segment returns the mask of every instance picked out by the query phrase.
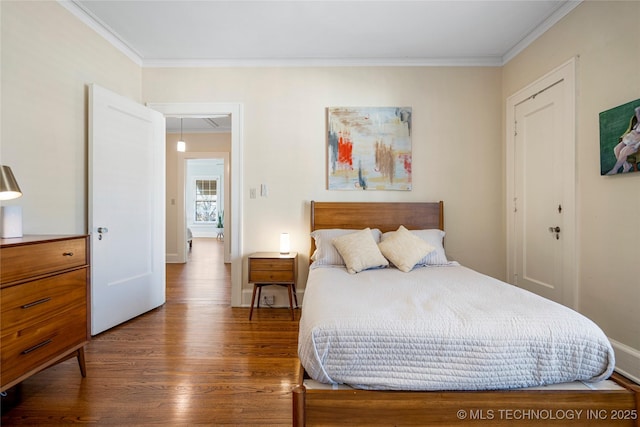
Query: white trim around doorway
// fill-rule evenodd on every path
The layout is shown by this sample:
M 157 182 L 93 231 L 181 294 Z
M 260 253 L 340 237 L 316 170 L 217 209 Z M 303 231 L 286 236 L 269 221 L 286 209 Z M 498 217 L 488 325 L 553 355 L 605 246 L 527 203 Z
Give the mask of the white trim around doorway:
M 231 177 L 230 202 L 228 212 L 225 212 L 226 227 L 229 231 L 229 250 L 231 266 L 231 306 L 236 307 L 242 306 L 242 172 L 241 167 L 243 146 L 242 121 L 243 106 L 239 103 L 148 103 L 147 106 L 162 113 L 166 116 L 181 117 L 203 117 L 222 114 L 231 114 L 231 157 L 230 161 Z M 178 228 L 178 242 L 186 242 L 186 229 L 185 226 Z M 180 188 L 184 188 L 184 173 L 178 176 Z M 178 222 L 184 225 L 184 212 Z

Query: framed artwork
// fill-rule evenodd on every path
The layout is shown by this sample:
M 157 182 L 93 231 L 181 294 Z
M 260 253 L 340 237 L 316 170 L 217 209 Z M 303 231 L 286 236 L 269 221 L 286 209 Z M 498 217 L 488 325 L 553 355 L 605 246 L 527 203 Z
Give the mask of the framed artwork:
M 638 172 L 640 168 L 640 99 L 630 102 L 600 113 L 600 153 L 601 175 L 614 175 L 623 173 Z
M 327 164 L 328 190 L 411 190 L 412 145 L 411 141 L 412 107 L 328 107 L 327 114 L 328 160 Z

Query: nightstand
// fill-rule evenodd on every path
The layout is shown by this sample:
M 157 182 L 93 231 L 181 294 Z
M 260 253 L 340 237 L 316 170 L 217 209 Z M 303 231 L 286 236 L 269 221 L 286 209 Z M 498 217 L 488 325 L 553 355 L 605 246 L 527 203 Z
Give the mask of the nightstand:
M 289 300 L 292 320 L 295 319 L 293 304 L 295 298 L 296 309 L 298 305 L 296 292 L 297 270 L 297 252 L 292 252 L 285 254 L 281 254 L 277 252 L 259 252 L 249 255 L 248 260 L 248 282 L 254 284 L 250 309 L 249 320 L 251 320 L 256 296 L 256 291 L 258 291 L 258 302 L 257 307 L 260 308 L 260 299 L 263 286 L 273 285 L 284 286 L 288 288 Z

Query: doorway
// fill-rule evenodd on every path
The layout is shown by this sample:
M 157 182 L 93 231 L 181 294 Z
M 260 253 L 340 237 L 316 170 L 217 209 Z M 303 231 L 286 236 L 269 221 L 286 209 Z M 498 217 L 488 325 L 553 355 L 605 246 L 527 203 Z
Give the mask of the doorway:
M 572 308 L 577 308 L 576 230 L 575 175 L 575 60 L 572 59 L 507 99 L 507 193 L 507 276 L 509 282 Z
M 242 202 L 242 168 L 242 129 L 243 111 L 242 104 L 236 103 L 149 103 L 148 106 L 162 113 L 167 117 L 210 117 L 222 115 L 231 115 L 231 150 L 228 163 L 230 188 L 228 193 L 229 197 L 229 203 L 225 208 L 225 244 L 228 240 L 229 250 L 229 259 L 231 266 L 231 306 L 238 307 L 242 305 Z M 177 228 L 176 237 L 180 251 L 176 254 L 177 260 L 183 254 L 182 263 L 186 254 L 186 223 L 183 209 L 178 209 L 176 218 Z M 180 188 L 184 188 L 184 161 L 178 163 L 179 170 L 175 179 L 179 181 L 177 184 Z M 177 192 L 175 202 L 177 206 L 184 206 L 184 197 L 183 192 Z
M 188 251 L 192 250 L 193 239 L 202 238 L 216 239 L 223 248 L 221 252 L 224 263 L 231 263 L 231 258 L 229 241 L 230 237 L 225 219 L 225 208 L 230 205 L 229 193 L 231 188 L 229 165 L 229 152 L 184 152 L 178 159 L 183 165 L 182 169 L 184 186 L 183 190 L 184 212 L 187 234 L 185 244 Z M 185 262 L 189 261 L 189 256 L 185 254 Z

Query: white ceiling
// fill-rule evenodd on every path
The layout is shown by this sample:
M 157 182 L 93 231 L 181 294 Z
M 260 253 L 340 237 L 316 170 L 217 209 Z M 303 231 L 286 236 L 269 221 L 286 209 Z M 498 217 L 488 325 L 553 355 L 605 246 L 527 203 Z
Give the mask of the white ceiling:
M 144 67 L 167 66 L 362 65 L 502 65 L 575 7 L 581 1 L 553 0 L 414 0 L 410 1 L 392 0 L 293 0 L 283 1 L 261 0 L 253 1 L 183 0 L 58 0 L 76 15 L 102 34 L 138 63 Z
M 501 66 L 514 56 L 579 4 L 582 0 L 386 0 L 292 0 L 284 1 L 262 0 L 251 1 L 189 0 L 58 0 L 62 5 L 95 30 L 142 67 L 254 66 Z M 229 132 L 230 118 L 217 117 L 218 128 L 201 119 L 183 119 L 183 132 Z M 168 132 L 180 132 L 180 119 L 167 118 Z

